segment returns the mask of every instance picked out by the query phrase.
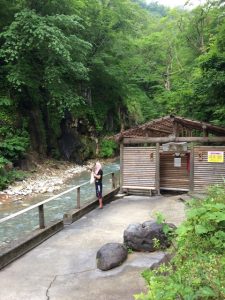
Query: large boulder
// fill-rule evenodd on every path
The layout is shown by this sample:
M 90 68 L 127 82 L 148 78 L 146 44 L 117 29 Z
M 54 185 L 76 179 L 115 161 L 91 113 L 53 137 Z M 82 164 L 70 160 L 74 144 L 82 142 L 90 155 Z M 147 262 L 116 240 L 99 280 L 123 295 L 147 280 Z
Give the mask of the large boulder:
M 151 252 L 155 251 L 159 249 L 164 249 L 170 246 L 170 241 L 167 236 L 164 232 L 163 229 L 163 225 L 167 223 L 161 224 L 159 224 L 155 222 L 151 221 L 147 221 L 142 224 L 132 224 L 128 226 L 128 227 L 124 232 L 124 244 L 129 248 L 135 251 L 142 251 Z M 171 229 L 172 230 L 176 228 L 176 226 L 174 225 L 169 223 L 167 224 Z
M 128 253 L 127 249 L 123 244 L 117 243 L 107 243 L 98 250 L 97 255 L 97 268 L 98 268 L 103 271 L 109 270 L 116 267 L 120 265 L 126 260 Z

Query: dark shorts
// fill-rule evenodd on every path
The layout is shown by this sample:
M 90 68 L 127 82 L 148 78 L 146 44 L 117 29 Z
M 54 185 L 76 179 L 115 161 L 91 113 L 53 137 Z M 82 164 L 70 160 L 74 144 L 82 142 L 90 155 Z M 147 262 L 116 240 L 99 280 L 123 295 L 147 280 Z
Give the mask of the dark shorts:
M 96 183 L 95 182 L 96 192 L 96 197 L 101 198 L 102 198 L 102 182 L 98 183 L 100 182 Z

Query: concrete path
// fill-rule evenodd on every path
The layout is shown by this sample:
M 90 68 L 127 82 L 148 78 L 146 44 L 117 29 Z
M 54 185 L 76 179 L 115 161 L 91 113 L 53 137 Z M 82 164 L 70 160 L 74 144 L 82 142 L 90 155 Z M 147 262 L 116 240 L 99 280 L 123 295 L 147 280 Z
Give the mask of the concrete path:
M 96 269 L 96 252 L 102 245 L 108 242 L 123 242 L 123 232 L 130 223 L 141 223 L 154 218 L 154 213 L 158 211 L 162 212 L 166 217 L 166 221 L 171 222 L 177 225 L 184 219 L 184 204 L 176 197 L 164 197 L 160 196 L 156 197 L 128 196 L 110 203 L 105 206 L 103 210 L 96 209 L 78 221 L 69 226 L 40 245 L 19 259 L 0 271 L 0 300 L 7 300 L 109 300 L 129 300 L 133 299 L 133 295 L 145 290 L 145 283 L 140 274 L 142 270 L 163 258 L 163 252 L 149 253 L 134 253 L 130 254 L 126 262 L 119 267 L 109 271 L 104 272 Z

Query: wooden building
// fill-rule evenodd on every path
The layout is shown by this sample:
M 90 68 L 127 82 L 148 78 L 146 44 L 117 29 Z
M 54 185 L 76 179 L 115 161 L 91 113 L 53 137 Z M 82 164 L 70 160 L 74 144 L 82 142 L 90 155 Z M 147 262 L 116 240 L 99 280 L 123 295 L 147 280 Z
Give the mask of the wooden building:
M 116 140 L 120 143 L 121 187 L 121 191 L 147 191 L 160 193 L 160 190 L 167 190 L 188 191 L 203 192 L 210 186 L 208 185 L 223 183 L 225 178 L 225 161 L 224 157 L 225 149 L 225 128 L 203 122 L 195 121 L 176 116 L 170 115 L 127 130 L 122 132 L 116 136 Z

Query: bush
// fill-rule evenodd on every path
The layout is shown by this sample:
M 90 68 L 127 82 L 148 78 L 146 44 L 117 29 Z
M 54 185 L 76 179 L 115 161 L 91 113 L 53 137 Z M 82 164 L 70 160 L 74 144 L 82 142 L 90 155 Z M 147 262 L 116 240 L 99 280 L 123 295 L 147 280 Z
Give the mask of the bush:
M 107 158 L 115 156 L 116 151 L 118 147 L 116 143 L 112 140 L 110 140 L 104 139 L 100 144 L 100 151 L 99 156 L 103 158 Z
M 0 155 L 0 170 L 3 169 L 4 169 L 5 165 L 10 162 L 4 157 Z
M 21 157 L 26 151 L 28 147 L 29 143 L 29 139 L 25 136 L 11 135 L 5 137 L 0 146 L 0 153 L 5 157 L 12 160 L 15 160 Z
M 19 160 L 26 152 L 29 146 L 29 137 L 28 132 L 26 129 L 26 120 L 23 118 L 21 121 L 16 112 L 16 107 L 13 106 L 13 101 L 7 98 L 2 97 L 0 96 L 0 117 L 1 121 L 0 132 L 0 189 L 6 188 L 10 183 L 16 180 L 20 180 L 24 178 L 24 173 L 20 172 L 16 170 L 10 170 L 9 165 L 13 165 L 13 163 Z
M 5 188 L 11 183 L 16 180 L 20 180 L 24 178 L 24 173 L 20 172 L 16 170 L 7 171 L 6 166 L 12 162 L 14 162 L 22 157 L 26 151 L 28 147 L 29 143 L 29 138 L 24 135 L 20 136 L 17 136 L 18 132 L 15 132 L 15 135 L 10 132 L 4 135 L 0 140 L 4 140 L 0 143 L 0 190 Z
M 175 257 L 168 266 L 162 265 L 156 270 L 145 270 L 142 275 L 146 280 L 150 289 L 147 294 L 136 295 L 134 299 L 145 300 L 173 300 L 177 299 L 192 300 L 196 299 L 203 300 L 225 300 L 225 259 L 224 255 L 225 247 L 225 186 L 216 186 L 211 189 L 208 197 L 204 201 L 193 200 L 189 203 L 190 207 L 187 216 L 187 220 L 177 229 L 177 237 L 175 243 L 177 248 Z
M 22 180 L 27 177 L 27 174 L 25 172 L 16 170 L 12 170 L 8 172 L 5 172 L 4 169 L 0 169 L 0 190 L 4 189 L 5 188 L 11 183 L 18 180 Z
M 27 129 L 27 121 L 25 117 L 20 116 L 17 112 L 17 108 L 14 101 L 0 94 L 0 118 L 1 122 L 0 131 L 0 156 L 4 158 L 13 162 L 23 156 L 27 149 L 29 145 L 29 135 Z M 1 162 L 0 165 L 1 167 Z

